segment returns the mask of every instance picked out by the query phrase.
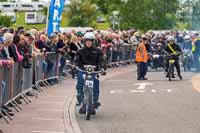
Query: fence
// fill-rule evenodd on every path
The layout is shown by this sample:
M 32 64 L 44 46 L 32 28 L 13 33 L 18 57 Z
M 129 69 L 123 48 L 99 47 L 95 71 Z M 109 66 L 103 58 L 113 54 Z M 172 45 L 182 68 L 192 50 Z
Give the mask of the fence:
M 112 66 L 118 64 L 123 64 L 131 62 L 134 62 L 134 54 L 135 54 L 133 45 L 124 43 L 124 44 L 116 48 L 110 47 L 112 48 L 107 48 L 103 50 L 105 55 L 106 55 L 106 58 L 108 65 Z
M 37 97 L 36 90 L 40 92 L 43 90 L 40 87 L 41 84 L 45 85 L 46 87 L 50 87 L 48 80 L 55 80 L 59 83 L 62 82 L 63 77 L 57 73 L 59 73 L 59 67 L 60 55 L 55 53 L 56 52 L 50 52 L 52 53 L 47 53 L 44 55 L 37 55 L 30 63 L 32 64 L 30 68 L 24 68 L 22 64 L 23 63 L 15 63 L 14 65 L 4 66 L 0 67 L 0 84 L 1 82 L 0 90 L 0 115 L 2 115 L 4 119 L 8 123 L 9 123 L 5 116 L 1 113 L 2 112 L 6 114 L 11 121 L 12 119 L 9 115 L 2 107 L 5 105 L 10 105 L 15 108 L 15 109 L 18 113 L 21 109 L 20 105 L 18 105 L 17 100 L 19 98 L 23 99 L 28 105 L 31 102 L 26 95 L 27 92 L 31 92 L 32 91 Z M 35 90 L 33 89 L 35 86 Z
M 61 83 L 62 83 L 63 79 L 64 79 L 63 74 L 59 73 L 61 65 L 61 54 L 58 54 L 54 52 L 47 52 L 47 53 L 39 55 L 32 59 L 30 63 L 32 65 L 28 68 L 24 68 L 22 63 L 15 63 L 14 65 L 4 66 L 0 67 L 0 84 L 1 82 L 0 91 L 0 114 L 7 123 L 10 123 L 7 119 L 7 117 L 12 121 L 12 119 L 9 115 L 2 107 L 5 105 L 12 105 L 17 112 L 18 112 L 23 109 L 21 108 L 17 101 L 20 97 L 27 105 L 31 102 L 26 94 L 28 93 L 26 92 L 31 92 L 37 97 L 38 93 L 42 92 L 41 85 L 45 87 L 49 88 L 52 82 Z M 119 47 L 118 51 L 115 51 L 111 49 L 106 49 L 106 51 L 104 51 L 107 56 L 107 61 L 108 65 L 111 65 L 117 63 L 124 63 L 131 62 L 133 58 L 132 54 L 133 50 L 132 45 L 126 44 L 122 45 L 124 46 Z M 70 71 L 66 64 L 63 71 L 68 76 Z M 6 117 L 2 114 L 2 113 L 2 112 L 8 116 Z

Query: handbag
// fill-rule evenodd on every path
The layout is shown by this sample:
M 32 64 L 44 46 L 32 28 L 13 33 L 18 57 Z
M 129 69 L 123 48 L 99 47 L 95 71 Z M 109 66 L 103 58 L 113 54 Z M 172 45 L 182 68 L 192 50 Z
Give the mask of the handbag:
M 23 59 L 22 64 L 23 68 L 29 69 L 30 67 L 31 69 L 32 64 L 30 60 L 29 55 L 25 55 Z
M 18 62 L 22 62 L 24 57 L 20 54 L 16 46 L 17 45 L 14 45 L 15 47 L 16 52 L 17 56 Z

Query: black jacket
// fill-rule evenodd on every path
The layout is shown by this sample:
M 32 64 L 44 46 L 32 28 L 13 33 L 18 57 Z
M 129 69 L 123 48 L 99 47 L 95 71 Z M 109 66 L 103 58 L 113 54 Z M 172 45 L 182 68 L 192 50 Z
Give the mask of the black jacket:
M 3 48 L 2 50 L 1 48 L 0 53 L 0 59 L 8 60 L 8 56 Z
M 9 52 L 9 56 L 13 58 L 14 62 L 17 62 L 18 58 L 15 46 L 14 45 L 16 44 L 13 44 L 8 47 Z
M 78 51 L 76 55 L 74 60 L 75 64 L 76 65 L 83 70 L 84 70 L 84 65 L 92 65 L 97 67 L 97 70 L 101 70 L 99 69 L 103 68 L 105 69 L 104 59 L 102 51 L 100 49 L 93 47 L 89 48 L 85 47 L 79 50 Z
M 178 60 L 180 55 L 181 55 L 182 51 L 180 47 L 179 48 L 179 44 L 178 46 L 175 42 L 173 45 L 170 45 L 172 48 L 177 54 L 175 56 L 174 54 L 172 58 L 176 60 Z M 165 51 L 169 54 L 173 54 L 173 52 L 168 45 L 169 45 L 168 43 L 165 49 Z

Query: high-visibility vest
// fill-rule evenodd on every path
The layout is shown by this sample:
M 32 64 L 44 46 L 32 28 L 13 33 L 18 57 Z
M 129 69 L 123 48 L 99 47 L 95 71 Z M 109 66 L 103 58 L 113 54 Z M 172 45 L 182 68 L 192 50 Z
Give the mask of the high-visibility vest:
M 140 43 L 136 50 L 136 57 L 135 61 L 138 62 L 145 62 L 146 63 L 148 59 L 148 55 L 145 45 L 142 43 Z
M 173 54 L 177 53 L 176 52 L 171 46 L 170 44 L 166 45 L 169 47 Z
M 200 41 L 200 38 L 197 38 L 193 43 L 192 48 L 192 52 L 195 52 L 196 50 L 196 44 L 195 46 L 196 41 Z
M 192 44 L 192 52 L 195 52 L 196 48 L 194 41 Z

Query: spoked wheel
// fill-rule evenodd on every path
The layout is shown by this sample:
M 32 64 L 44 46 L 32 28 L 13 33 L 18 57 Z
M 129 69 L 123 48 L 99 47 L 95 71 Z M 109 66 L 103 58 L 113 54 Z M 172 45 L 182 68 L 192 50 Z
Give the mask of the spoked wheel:
M 88 100 L 86 106 L 86 120 L 90 120 L 91 116 L 92 100 L 92 95 L 91 94 L 88 96 Z
M 169 81 L 171 81 L 172 75 L 172 66 L 171 65 L 169 66 L 168 77 Z
M 91 115 L 89 114 L 86 115 L 86 120 L 90 120 Z
M 90 110 L 90 106 L 88 105 L 86 105 L 86 120 L 90 120 L 91 115 Z

